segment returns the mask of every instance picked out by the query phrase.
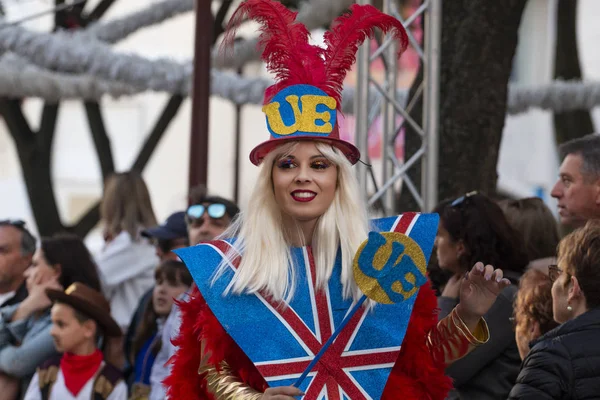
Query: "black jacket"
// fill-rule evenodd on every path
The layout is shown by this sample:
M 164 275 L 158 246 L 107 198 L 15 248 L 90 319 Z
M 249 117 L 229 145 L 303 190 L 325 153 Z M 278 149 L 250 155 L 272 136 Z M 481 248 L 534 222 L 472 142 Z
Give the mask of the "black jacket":
M 533 400 L 562 399 L 576 400 L 583 399 L 600 399 L 600 307 L 589 311 L 570 321 L 554 329 L 532 343 L 532 349 L 525 359 L 516 384 L 510 393 L 509 399 L 529 399 Z
M 503 290 L 484 317 L 488 325 L 490 333 L 490 340 L 485 344 L 480 346 L 461 359 L 454 362 L 446 370 L 447 375 L 452 378 L 455 388 L 448 396 L 446 400 L 505 400 L 514 384 L 519 371 L 521 362 L 515 340 L 514 332 L 510 321 L 513 311 L 513 303 L 517 290 L 517 285 L 513 284 Z M 446 316 L 458 302 L 454 299 L 440 297 L 437 304 L 440 309 L 440 318 Z M 507 271 L 514 281 L 519 278 L 517 274 Z

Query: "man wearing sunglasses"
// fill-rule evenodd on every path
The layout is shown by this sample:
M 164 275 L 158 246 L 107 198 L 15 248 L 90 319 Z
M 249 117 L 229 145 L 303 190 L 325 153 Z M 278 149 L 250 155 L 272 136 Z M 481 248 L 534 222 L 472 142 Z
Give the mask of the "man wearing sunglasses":
M 36 248 L 36 240 L 26 227 L 24 221 L 20 220 L 0 220 L 0 307 L 15 304 L 23 300 L 27 295 L 27 291 L 25 283 L 24 272 L 31 264 L 32 258 Z
M 186 212 L 186 220 L 188 228 L 190 245 L 194 245 L 204 241 L 212 240 L 225 231 L 229 226 L 235 216 L 239 213 L 239 209 L 235 203 L 221 197 L 215 196 L 208 196 L 200 198 L 198 202 L 190 206 Z
M 201 242 L 214 239 L 225 231 L 239 212 L 239 208 L 234 202 L 218 196 L 208 196 L 203 192 L 192 198 L 193 204 L 187 209 L 185 217 L 187 225 L 190 245 L 195 245 Z M 149 400 L 164 400 L 166 395 L 162 382 L 170 372 L 170 367 L 166 363 L 176 350 L 171 341 L 178 335 L 180 322 L 178 307 L 174 304 L 171 312 L 165 323 L 162 334 L 162 345 L 153 365 L 150 378 L 151 388 Z M 185 294 L 179 300 L 186 300 Z

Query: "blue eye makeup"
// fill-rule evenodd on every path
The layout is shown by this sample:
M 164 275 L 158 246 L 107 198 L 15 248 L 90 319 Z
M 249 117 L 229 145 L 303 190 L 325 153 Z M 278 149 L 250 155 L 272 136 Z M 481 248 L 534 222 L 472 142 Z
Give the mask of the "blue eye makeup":
M 287 169 L 294 168 L 295 166 L 295 164 L 293 160 L 289 158 L 285 159 L 282 159 L 277 162 L 277 167 L 283 169 Z

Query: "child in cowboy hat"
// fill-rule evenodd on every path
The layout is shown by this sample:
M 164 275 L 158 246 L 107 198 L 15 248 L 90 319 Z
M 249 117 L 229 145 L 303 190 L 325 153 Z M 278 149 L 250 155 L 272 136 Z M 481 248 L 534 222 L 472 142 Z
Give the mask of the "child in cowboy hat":
M 109 304 L 101 293 L 81 283 L 74 283 L 64 291 L 49 289 L 45 290 L 48 298 L 54 302 L 51 312 L 52 326 L 51 333 L 57 350 L 64 354 L 60 357 L 48 360 L 36 372 L 25 395 L 24 400 L 90 400 L 125 400 L 127 396 L 127 389 L 120 370 L 104 362 L 103 355 L 97 345 L 100 336 L 121 336 L 121 330 L 111 316 Z

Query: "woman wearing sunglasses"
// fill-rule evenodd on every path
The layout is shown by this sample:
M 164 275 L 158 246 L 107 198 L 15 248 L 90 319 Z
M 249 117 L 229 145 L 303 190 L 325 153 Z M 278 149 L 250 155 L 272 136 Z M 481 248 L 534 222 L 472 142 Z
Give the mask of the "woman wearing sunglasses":
M 270 387 L 238 343 L 253 334 L 247 350 L 266 351 L 277 347 L 284 358 L 296 353 L 300 343 L 289 336 L 287 328 L 263 307 L 263 300 L 276 310 L 299 310 L 308 325 L 334 325 L 328 317 L 316 323 L 315 309 L 347 310 L 353 301 L 363 297 L 352 274 L 352 259 L 369 232 L 367 213 L 352 166 L 361 158 L 358 148 L 340 138 L 336 118 L 341 102 L 341 86 L 359 44 L 374 26 L 394 34 L 406 47 L 408 37 L 399 21 L 368 6 L 352 5 L 349 13 L 333 23 L 341 30 L 354 35 L 338 37 L 328 53 L 308 43 L 308 32 L 300 23 L 292 23 L 294 15 L 276 0 L 245 0 L 232 18 L 233 24 L 247 16 L 264 24 L 261 42 L 267 50 L 262 54 L 269 68 L 280 80 L 266 91 L 264 109 L 271 138 L 251 151 L 250 161 L 261 168 L 247 207 L 222 236 L 228 238 L 178 252 L 202 291 L 193 293 L 190 301 L 181 305 L 182 323 L 171 375 L 167 381 L 169 399 L 270 399 L 289 400 L 304 394 L 291 383 Z M 443 400 L 451 382 L 444 375 L 444 366 L 488 339 L 487 328 L 481 317 L 508 283 L 501 271 L 480 263 L 471 271 L 469 284 L 463 285 L 465 300 L 459 309 L 437 326 L 435 297 L 428 283 L 421 287 L 411 314 L 391 313 L 384 322 L 398 322 L 389 331 L 408 326 L 397 361 L 388 366 L 387 374 L 368 372 L 376 380 L 361 378 L 379 398 L 425 399 Z M 333 367 L 331 375 L 321 369 L 318 383 L 308 388 L 305 380 L 306 399 L 322 398 L 321 386 L 330 400 L 341 397 L 337 383 L 345 379 Z M 374 341 L 390 333 L 378 326 L 367 340 Z M 221 309 L 236 320 L 215 319 L 220 304 L 227 304 Z M 228 333 L 234 323 L 241 329 L 237 344 Z M 382 311 L 375 305 L 364 317 L 364 321 Z M 352 392 L 348 397 L 359 399 L 363 395 Z M 326 61 L 335 71 L 326 74 Z M 318 336 L 324 343 L 331 332 Z M 237 322 L 247 317 L 248 325 Z M 302 100 L 302 111 L 296 105 Z
M 549 267 L 552 282 L 552 304 L 554 319 L 561 325 L 547 333 L 531 344 L 531 350 L 525 359 L 516 384 L 510 394 L 509 399 L 587 399 L 598 398 L 600 390 L 600 221 L 590 221 L 581 229 L 570 234 L 560 242 L 558 250 L 558 264 Z

